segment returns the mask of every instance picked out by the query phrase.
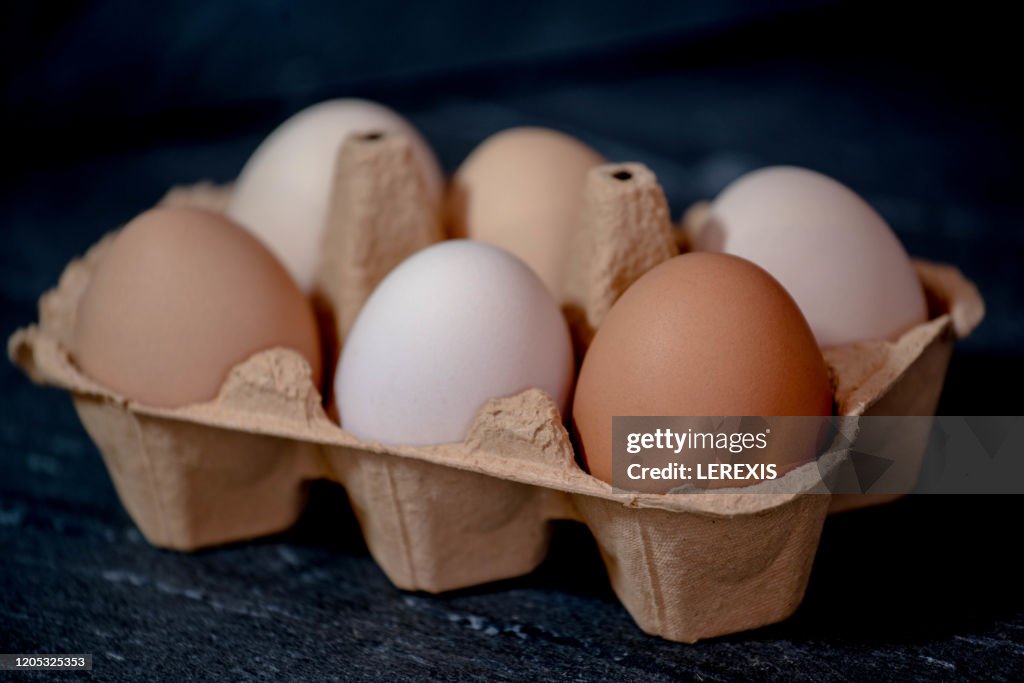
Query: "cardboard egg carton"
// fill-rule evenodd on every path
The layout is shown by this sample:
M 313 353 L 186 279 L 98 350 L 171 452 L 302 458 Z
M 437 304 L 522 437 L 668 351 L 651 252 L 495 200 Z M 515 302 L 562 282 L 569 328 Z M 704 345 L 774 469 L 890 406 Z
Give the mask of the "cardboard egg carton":
M 765 625 L 789 617 L 802 599 L 831 497 L 824 479 L 840 467 L 843 453 L 834 451 L 775 480 L 728 492 L 662 495 L 618 492 L 581 470 L 558 406 L 539 389 L 492 400 L 481 409 L 463 442 L 425 447 L 390 446 L 360 440 L 337 426 L 303 358 L 289 349 L 264 350 L 232 369 L 214 401 L 165 410 L 132 402 L 85 376 L 73 362 L 73 332 L 78 301 L 109 241 L 107 237 L 67 267 L 57 287 L 40 298 L 40 323 L 17 331 L 9 340 L 9 356 L 36 382 L 68 389 L 84 426 L 99 449 L 126 510 L 152 545 L 186 551 L 275 533 L 293 525 L 304 507 L 305 481 L 330 478 L 345 487 L 372 556 L 397 587 L 439 593 L 532 572 L 547 554 L 551 520 L 572 519 L 587 525 L 597 542 L 614 591 L 642 629 L 671 640 L 688 642 Z M 408 142 L 397 135 L 350 137 L 339 151 L 322 267 L 315 296 L 331 354 L 372 289 L 399 260 L 442 237 L 438 216 L 416 171 Z M 640 164 L 613 164 L 592 169 L 586 184 L 579 239 L 568 277 L 566 310 L 577 350 L 582 353 L 610 305 L 638 276 L 678 252 L 664 196 L 653 174 Z M 857 346 L 829 353 L 839 409 L 852 417 L 840 424 L 847 440 L 856 440 L 856 416 L 885 405 L 934 407 L 954 336 L 967 333 L 979 318 L 977 292 L 950 267 L 919 265 L 938 316 L 894 344 Z M 173 190 L 163 202 L 224 210 L 231 188 L 201 185 Z

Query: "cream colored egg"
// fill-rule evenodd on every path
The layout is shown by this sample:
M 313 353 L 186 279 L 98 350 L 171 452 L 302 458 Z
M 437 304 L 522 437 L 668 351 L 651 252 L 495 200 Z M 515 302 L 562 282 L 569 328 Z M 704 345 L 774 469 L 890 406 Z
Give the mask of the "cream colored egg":
M 571 136 L 550 129 L 527 127 L 506 130 L 492 136 L 477 147 L 456 172 L 448 196 L 449 217 L 455 235 L 482 241 L 502 247 L 519 257 L 534 270 L 557 300 L 561 300 L 566 265 L 575 232 L 579 226 L 583 190 L 587 171 L 605 161 L 597 152 Z
M 260 238 L 279 258 L 304 291 L 311 292 L 318 267 L 322 237 L 326 222 L 336 156 L 342 142 L 350 135 L 377 131 L 401 133 L 410 139 L 429 192 L 439 203 L 443 185 L 443 177 L 435 155 L 421 135 L 400 115 L 380 104 L 358 99 L 338 99 L 317 104 L 294 115 L 278 127 L 257 149 L 241 172 L 227 213 Z

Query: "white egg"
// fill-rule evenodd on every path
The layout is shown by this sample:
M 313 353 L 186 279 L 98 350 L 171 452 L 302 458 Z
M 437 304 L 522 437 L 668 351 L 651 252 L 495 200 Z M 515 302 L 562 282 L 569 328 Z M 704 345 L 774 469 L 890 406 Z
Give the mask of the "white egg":
M 292 116 L 268 136 L 247 162 L 238 179 L 227 214 L 259 237 L 280 259 L 303 290 L 309 292 L 314 284 L 322 236 L 326 221 L 336 156 L 341 144 L 348 135 L 376 131 L 403 133 L 411 140 L 429 191 L 439 204 L 444 179 L 435 155 L 421 135 L 401 116 L 381 104 L 357 99 L 338 99 L 317 104 Z
M 927 320 L 927 307 L 922 287 L 904 248 L 882 217 L 863 199 L 847 187 L 820 173 L 797 167 L 771 167 L 749 173 L 733 182 L 714 200 L 696 238 L 696 249 L 734 254 L 758 264 L 776 278 L 797 302 L 822 348 L 868 340 L 893 340 L 910 328 Z
M 489 399 L 515 395 L 530 388 L 540 388 L 550 395 L 564 412 L 572 379 L 573 355 L 567 326 L 560 309 L 540 279 L 520 259 L 497 247 L 468 240 L 452 240 L 429 247 L 401 263 L 379 285 L 360 312 L 343 347 L 335 378 L 335 393 L 342 426 L 360 438 L 395 444 L 422 445 L 462 441 L 477 413 Z

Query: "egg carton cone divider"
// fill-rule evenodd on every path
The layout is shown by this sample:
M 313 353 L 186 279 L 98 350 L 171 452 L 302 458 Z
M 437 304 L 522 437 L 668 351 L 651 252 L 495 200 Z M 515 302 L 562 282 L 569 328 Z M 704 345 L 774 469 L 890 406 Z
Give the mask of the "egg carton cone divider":
M 406 257 L 444 238 L 438 207 L 431 197 L 415 161 L 412 143 L 403 136 L 376 132 L 368 132 L 350 137 L 339 147 L 316 281 L 314 299 L 325 340 L 325 368 L 332 369 L 339 348 L 363 305 L 381 280 Z

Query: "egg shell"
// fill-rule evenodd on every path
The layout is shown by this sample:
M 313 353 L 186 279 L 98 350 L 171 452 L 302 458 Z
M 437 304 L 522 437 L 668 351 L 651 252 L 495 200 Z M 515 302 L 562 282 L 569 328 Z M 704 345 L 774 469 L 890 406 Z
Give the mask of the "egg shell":
M 195 208 L 159 208 L 143 213 L 122 229 L 97 265 L 79 303 L 72 347 L 77 364 L 88 374 L 125 397 L 150 405 L 172 407 L 214 399 L 231 368 L 261 350 L 279 347 L 296 349 L 309 362 L 314 380 L 320 382 L 321 355 L 312 306 L 274 256 L 244 229 L 221 215 Z
M 477 413 L 489 399 L 512 396 L 533 387 L 545 390 L 564 410 L 572 380 L 573 358 L 568 329 L 557 305 L 535 274 L 517 258 L 497 247 L 467 240 L 450 240 L 422 250 L 395 268 L 369 297 L 344 343 L 336 375 L 335 394 L 343 428 L 364 439 L 395 444 L 421 445 L 462 441 Z
M 894 340 L 907 330 L 928 320 L 925 296 L 903 246 L 884 220 L 868 203 L 844 185 L 820 173 L 797 167 L 768 167 L 745 175 L 730 184 L 712 203 L 702 226 L 698 229 L 695 245 L 698 250 L 724 252 L 747 258 L 769 271 L 797 301 L 822 348 L 870 340 Z
M 320 262 L 321 246 L 327 219 L 337 152 L 346 137 L 364 133 L 389 132 L 399 133 L 410 142 L 419 172 L 433 201 L 439 205 L 443 186 L 443 175 L 433 152 L 422 136 L 402 116 L 382 105 L 361 99 L 338 99 L 320 103 L 299 112 L 284 122 L 265 139 L 247 162 L 238 179 L 228 210 L 228 215 L 252 231 L 277 255 L 304 291 L 311 292 Z
M 649 271 L 627 289 L 604 318 L 583 361 L 576 388 L 573 409 L 573 421 L 589 472 L 605 482 L 613 482 L 612 421 L 613 416 L 830 416 L 833 396 L 824 360 L 801 313 L 787 292 L 766 271 L 743 259 L 724 254 L 696 253 L 674 257 Z M 782 468 L 815 457 L 818 427 L 788 423 L 798 434 L 772 435 L 770 460 Z M 641 490 L 668 491 L 672 483 L 661 481 L 638 482 Z
M 604 163 L 604 159 L 594 150 L 569 135 L 545 128 L 524 127 L 505 130 L 486 139 L 465 160 L 454 175 L 447 197 L 448 214 L 453 236 L 471 238 L 499 246 L 518 256 L 537 273 L 557 300 L 561 303 L 573 238 L 579 228 L 585 178 L 589 170 Z

